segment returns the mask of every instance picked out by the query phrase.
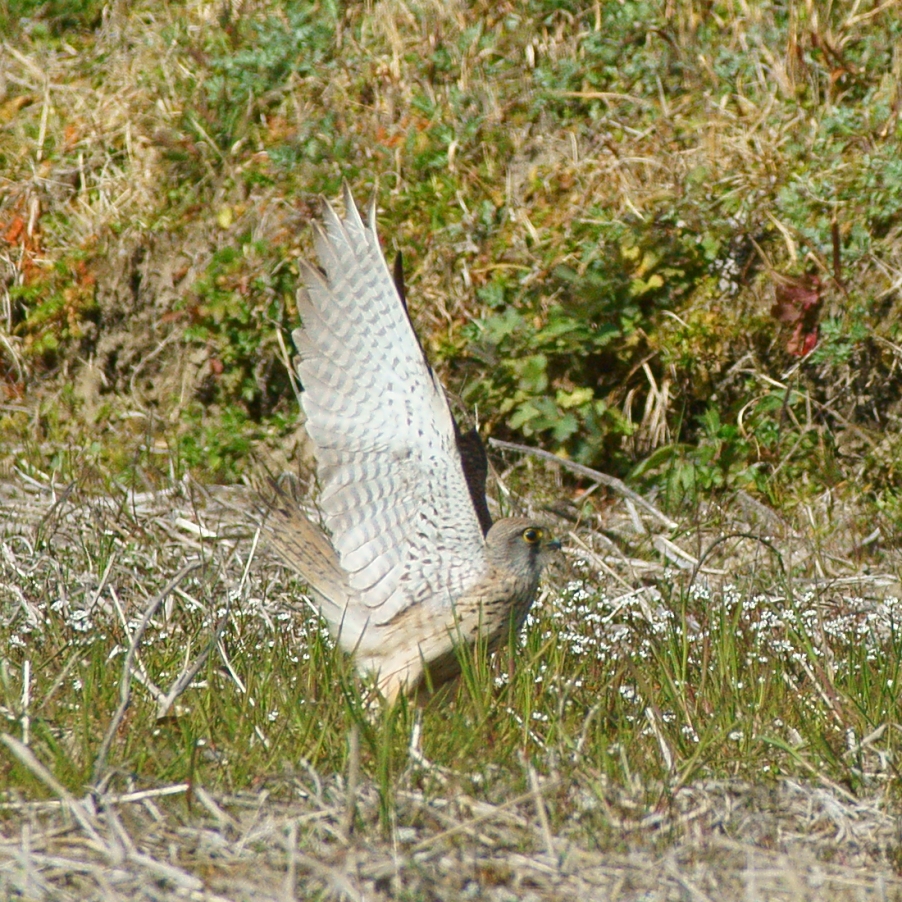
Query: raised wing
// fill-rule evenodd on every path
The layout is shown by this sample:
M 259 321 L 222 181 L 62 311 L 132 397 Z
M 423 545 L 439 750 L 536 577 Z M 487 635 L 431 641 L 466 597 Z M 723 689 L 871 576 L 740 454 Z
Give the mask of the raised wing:
M 293 334 L 300 357 L 298 372 L 303 388 L 301 402 L 307 417 L 306 428 L 314 444 L 321 494 L 319 504 L 341 565 L 375 625 L 387 622 L 412 603 L 428 599 L 450 604 L 485 569 L 484 540 L 464 475 L 455 438 L 455 425 L 443 389 L 427 363 L 381 251 L 376 233 L 374 204 L 370 207 L 368 224 L 364 224 L 346 185 L 344 220 L 328 205 L 323 228 L 316 228 L 316 249 L 323 271 L 303 263 L 302 274 L 307 287 L 297 299 L 303 326 Z

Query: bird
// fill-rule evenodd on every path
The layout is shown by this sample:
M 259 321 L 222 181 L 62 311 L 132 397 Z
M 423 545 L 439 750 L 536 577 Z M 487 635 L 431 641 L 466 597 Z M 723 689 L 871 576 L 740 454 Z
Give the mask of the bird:
M 490 653 L 521 628 L 538 590 L 541 571 L 562 547 L 543 524 L 519 516 L 492 521 L 486 502 L 487 459 L 477 429 L 461 432 L 437 375 L 428 362 L 409 315 L 399 257 L 391 274 L 377 236 L 375 194 L 364 221 L 345 181 L 342 216 L 325 200 L 322 221 L 312 223 L 318 265 L 299 260 L 298 312 L 302 323 L 292 334 L 306 432 L 312 444 L 319 492 L 313 515 L 276 483 L 266 506 L 265 535 L 282 560 L 299 574 L 338 645 L 352 656 L 360 673 L 374 675 L 382 698 L 392 704 L 403 692 L 421 699 L 460 674 L 459 646 L 484 642 Z

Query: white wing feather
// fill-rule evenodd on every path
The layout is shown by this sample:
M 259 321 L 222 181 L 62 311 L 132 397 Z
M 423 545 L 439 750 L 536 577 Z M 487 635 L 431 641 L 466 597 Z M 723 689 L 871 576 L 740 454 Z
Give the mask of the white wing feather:
M 301 270 L 307 289 L 298 296 L 302 325 L 294 334 L 307 430 L 313 442 L 322 492 L 319 502 L 331 539 L 349 583 L 372 613 L 372 625 L 386 623 L 411 604 L 425 600 L 449 605 L 479 576 L 485 567 L 484 538 L 470 499 L 456 443 L 453 420 L 443 389 L 426 362 L 380 248 L 376 233 L 374 204 L 369 210 L 369 224 L 365 226 L 345 185 L 345 217 L 342 221 L 330 206 L 316 235 L 316 251 L 325 274 L 304 263 Z

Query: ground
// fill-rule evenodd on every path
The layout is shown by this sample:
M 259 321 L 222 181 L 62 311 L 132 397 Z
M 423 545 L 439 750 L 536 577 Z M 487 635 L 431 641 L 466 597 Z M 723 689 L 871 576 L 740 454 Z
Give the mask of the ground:
M 126 3 L 14 1 L 0 10 L 0 434 L 0 895 L 18 899 L 900 899 L 898 754 L 900 691 L 899 287 L 902 283 L 902 64 L 899 4 L 583 3 L 552 0 L 494 4 Z M 490 660 L 464 655 L 462 680 L 442 697 L 385 711 L 324 633 L 298 578 L 279 563 L 258 533 L 258 487 L 272 474 L 310 475 L 291 364 L 298 255 L 310 255 L 312 221 L 346 178 L 361 203 L 374 194 L 386 257 L 403 252 L 412 319 L 462 421 L 492 440 L 490 509 L 544 519 L 565 544 L 521 636 Z

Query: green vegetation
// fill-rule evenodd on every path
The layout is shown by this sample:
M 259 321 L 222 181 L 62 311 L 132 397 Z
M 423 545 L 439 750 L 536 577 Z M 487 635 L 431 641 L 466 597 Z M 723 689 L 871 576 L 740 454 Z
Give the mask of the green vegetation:
M 522 791 L 523 771 L 504 772 L 520 754 L 545 767 L 556 761 L 568 780 L 638 781 L 652 793 L 727 773 L 775 777 L 815 772 L 855 790 L 892 777 L 871 762 L 865 770 L 854 744 L 897 716 L 900 688 L 900 601 L 826 594 L 787 578 L 773 547 L 736 536 L 705 559 L 706 567 L 732 560 L 736 577 L 716 591 L 659 568 L 656 586 L 611 593 L 584 562 L 537 605 L 513 651 L 465 661 L 462 682 L 425 706 L 422 753 L 432 762 L 461 775 L 492 774 L 510 792 Z M 271 563 L 261 562 L 249 583 L 241 576 L 246 563 L 220 541 L 200 545 L 204 569 L 185 578 L 150 623 L 134 666 L 146 691 L 135 685 L 127 724 L 113 744 L 113 759 L 142 781 L 185 781 L 232 792 L 267 774 L 274 780 L 300 755 L 319 773 L 347 770 L 346 736 L 353 723 L 362 728 L 362 764 L 387 793 L 409 770 L 413 704 L 374 716 L 366 700 L 371 694 L 324 634 L 316 617 L 294 603 L 304 587 L 277 577 Z M 36 532 L 44 550 L 38 566 L 26 573 L 16 562 L 26 545 L 10 537 L 6 579 L 15 574 L 19 608 L 9 610 L 1 635 L 6 650 L 0 675 L 0 704 L 16 732 L 27 713 L 30 748 L 75 792 L 90 782 L 102 738 L 120 697 L 118 674 L 144 609 L 169 578 L 191 542 L 170 541 L 151 513 L 120 492 L 117 499 L 74 507 L 65 524 L 48 522 Z M 189 663 L 207 651 L 206 663 L 172 708 L 161 711 L 159 702 Z M 19 762 L 0 759 L 5 783 L 42 797 L 47 792 Z M 206 523 L 205 502 L 182 495 L 172 509 Z M 868 754 L 895 755 L 896 730 Z M 100 540 L 87 538 L 92 522 L 100 527 Z M 154 544 L 164 551 L 155 562 L 147 557 Z M 589 818 L 587 831 L 602 826 Z
M 123 660 L 145 606 L 189 558 L 205 562 L 170 594 L 141 641 L 126 719 L 112 737 L 105 773 L 113 790 L 182 783 L 223 795 L 264 789 L 276 800 L 344 798 L 344 781 L 360 765 L 359 834 L 398 844 L 398 828 L 439 833 L 449 826 L 403 806 L 462 794 L 499 807 L 532 791 L 531 771 L 555 790 L 544 796 L 552 835 L 605 854 L 632 844 L 656 851 L 692 832 L 675 814 L 670 836 L 639 825 L 646 812 L 682 811 L 682 792 L 711 780 L 818 781 L 898 810 L 899 554 L 902 495 L 900 284 L 902 265 L 902 21 L 897 3 L 659 2 L 376 3 L 0 2 L 0 367 L 0 731 L 25 743 L 68 792 L 84 793 L 118 702 Z M 305 463 L 288 363 L 296 318 L 297 256 L 310 256 L 321 194 L 335 203 L 345 178 L 361 204 L 374 192 L 386 257 L 403 250 L 411 312 L 426 351 L 465 417 L 474 414 L 484 435 L 531 444 L 626 480 L 680 524 L 668 534 L 592 484 L 526 458 L 495 456 L 501 505 L 542 507 L 572 552 L 514 654 L 468 662 L 460 685 L 424 709 L 370 710 L 369 691 L 294 602 L 304 590 L 253 545 L 246 518 L 215 511 L 188 487 L 239 483 Z M 25 801 L 58 796 L 29 762 L 0 745 L 0 785 Z M 208 647 L 202 668 L 160 721 L 159 696 Z M 874 840 L 847 854 L 882 863 L 898 853 Z M 190 797 L 165 812 L 177 820 L 194 816 Z M 357 727 L 359 762 L 347 739 Z
M 901 25 L 892 11 L 786 10 L 781 4 L 523 4 L 500 11 L 488 4 L 445 14 L 417 6 L 372 19 L 361 9 L 297 3 L 224 6 L 213 18 L 194 6 L 113 14 L 117 30 L 142 39 L 113 43 L 88 7 L 66 19 L 51 3 L 29 9 L 21 27 L 26 49 L 51 68 L 53 86 L 46 101 L 21 74 L 6 86 L 0 153 L 11 181 L 2 221 L 11 262 L 5 369 L 30 397 L 83 360 L 98 360 L 117 406 L 130 404 L 123 383 L 128 365 L 164 338 L 172 342 L 152 364 L 158 430 L 168 431 L 181 344 L 196 348 L 198 364 L 178 401 L 211 410 L 183 418 L 161 440 L 201 449 L 223 414 L 249 442 L 284 435 L 294 399 L 276 354 L 275 330 L 291 329 L 296 253 L 309 253 L 309 224 L 320 193 L 333 198 L 346 177 L 362 200 L 377 182 L 384 239 L 406 253 L 413 310 L 434 360 L 493 435 L 530 440 L 587 464 L 665 486 L 673 502 L 696 503 L 699 489 L 744 485 L 780 505 L 797 493 L 799 473 L 784 454 L 797 454 L 810 492 L 834 487 L 862 468 L 878 474 L 871 488 L 881 496 L 898 491 L 893 469 L 873 461 L 867 435 L 879 435 L 896 414 L 894 283 L 902 192 L 896 70 Z M 234 441 L 182 457 L 185 466 L 228 480 L 245 469 L 247 442 Z M 774 295 L 787 280 L 818 278 L 818 302 L 805 329 L 792 338 L 793 301 L 773 317 Z M 130 311 L 155 314 L 140 326 L 148 345 L 125 356 L 111 349 Z M 77 61 L 59 55 L 49 31 L 86 44 Z M 37 157 L 45 180 L 35 219 L 30 178 Z M 186 258 L 178 269 L 158 265 L 175 252 Z M 811 414 L 790 423 L 786 412 L 800 404 Z M 68 93 L 87 101 L 63 106 Z

